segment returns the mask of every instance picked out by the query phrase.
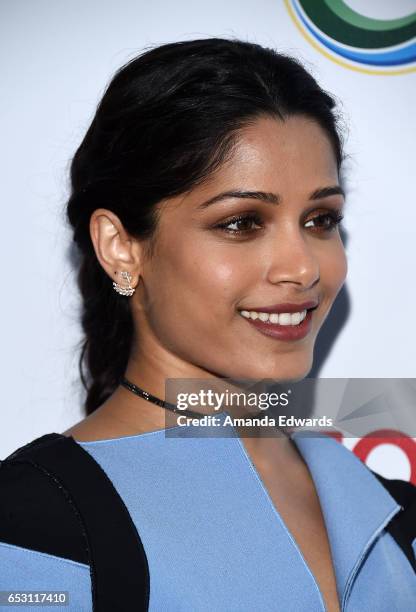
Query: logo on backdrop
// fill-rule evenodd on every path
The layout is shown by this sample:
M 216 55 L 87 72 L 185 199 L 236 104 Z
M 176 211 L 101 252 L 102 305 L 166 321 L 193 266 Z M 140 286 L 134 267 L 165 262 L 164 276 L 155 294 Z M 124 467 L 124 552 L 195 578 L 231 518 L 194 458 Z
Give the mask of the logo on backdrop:
M 416 12 L 405 11 L 409 6 L 409 1 L 402 0 L 392 3 L 387 7 L 370 7 L 366 0 L 351 0 L 347 3 L 343 0 L 285 0 L 286 8 L 299 30 L 313 47 L 338 64 L 350 69 L 369 74 L 401 74 L 416 71 Z M 368 15 L 369 10 L 378 11 L 377 17 Z M 349 5 L 353 5 L 357 10 L 352 9 Z

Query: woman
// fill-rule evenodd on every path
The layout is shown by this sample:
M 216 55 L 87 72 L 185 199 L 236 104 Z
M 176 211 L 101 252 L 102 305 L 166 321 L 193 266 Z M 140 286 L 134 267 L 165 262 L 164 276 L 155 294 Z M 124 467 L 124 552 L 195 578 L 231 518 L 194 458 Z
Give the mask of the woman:
M 222 380 L 250 379 L 301 380 L 311 370 L 316 337 L 348 273 L 346 258 L 338 227 L 343 215 L 344 194 L 339 182 L 343 154 L 333 101 L 296 60 L 252 43 L 212 38 L 164 45 L 143 54 L 118 71 L 109 86 L 71 166 L 72 191 L 67 210 L 80 256 L 79 285 L 83 300 L 82 321 L 85 337 L 80 363 L 82 380 L 87 389 L 86 418 L 63 433 L 97 461 L 125 504 L 141 542 L 148 571 L 140 587 L 148 590 L 148 609 L 157 611 L 284 610 L 409 610 L 416 599 L 416 579 L 410 555 L 387 530 L 402 507 L 370 470 L 337 442 L 326 437 L 215 435 L 214 426 L 198 438 L 191 424 L 175 440 L 166 437 L 165 380 L 170 379 L 202 380 L 214 386 Z M 3 575 L 0 588 L 68 589 L 71 609 L 91 609 L 92 569 L 64 550 L 24 544 L 4 529 L 0 551 Z M 113 609 L 141 609 L 147 605 L 132 601 Z M 105 541 L 117 527 L 110 522 L 101 539 Z M 199 415 L 216 413 L 200 407 L 192 410 Z

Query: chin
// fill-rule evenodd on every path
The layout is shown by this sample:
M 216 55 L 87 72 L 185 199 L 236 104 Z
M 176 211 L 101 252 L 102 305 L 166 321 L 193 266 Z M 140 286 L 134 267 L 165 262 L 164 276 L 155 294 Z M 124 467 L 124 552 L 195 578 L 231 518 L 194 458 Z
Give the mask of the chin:
M 277 382 L 286 383 L 295 383 L 299 382 L 303 380 L 308 376 L 309 370 L 301 373 L 285 373 L 283 374 L 278 372 L 273 375 L 271 375 L 264 378 L 269 378 Z
M 275 359 L 272 364 L 266 362 L 260 367 L 255 367 L 251 364 L 241 368 L 228 376 L 229 378 L 252 379 L 270 379 L 285 382 L 298 382 L 306 378 L 311 370 L 313 361 L 311 355 L 306 358 L 300 357 L 296 358 L 294 355 L 290 358 L 284 355 L 280 359 L 280 363 L 276 363 Z

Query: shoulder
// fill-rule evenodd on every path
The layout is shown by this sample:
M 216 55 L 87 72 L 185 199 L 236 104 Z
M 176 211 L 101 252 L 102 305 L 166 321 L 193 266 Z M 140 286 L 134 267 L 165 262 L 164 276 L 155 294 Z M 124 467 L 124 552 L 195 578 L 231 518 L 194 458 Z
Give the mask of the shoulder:
M 370 469 L 371 472 L 395 500 L 401 507 L 401 513 L 396 518 L 401 520 L 402 523 L 405 524 L 410 536 L 416 539 L 416 485 L 408 481 L 400 479 L 389 479 Z M 402 518 L 406 517 L 406 521 Z
M 55 560 L 73 561 L 91 567 L 92 589 L 94 602 L 100 610 L 115 609 L 112 605 L 122 597 L 127 609 L 127 602 L 135 597 L 147 609 L 149 594 L 149 572 L 147 559 L 139 534 L 123 501 L 106 473 L 87 451 L 72 438 L 62 434 L 52 433 L 41 437 L 18 449 L 0 463 L 0 544 L 9 556 L 18 547 L 28 553 L 42 553 L 53 556 Z M 9 559 L 9 568 L 14 563 Z M 114 566 L 115 557 L 119 562 Z
M 77 441 L 82 442 L 97 441 L 117 438 L 145 433 L 154 428 L 152 423 L 151 426 L 143 419 L 139 422 L 135 419 L 121 418 L 117 411 L 112 410 L 111 406 L 103 405 L 91 414 L 63 432 L 66 437 L 72 437 Z
M 408 481 L 400 479 L 390 479 L 383 476 L 372 470 L 370 470 L 379 481 L 389 492 L 401 506 L 408 507 L 413 507 L 416 511 L 416 485 Z
M 77 441 L 82 442 L 95 441 L 114 437 L 118 434 L 114 423 L 106 414 L 106 413 L 98 409 L 93 413 L 80 421 L 68 429 L 64 431 L 62 435 L 73 438 Z
M 35 449 L 41 448 L 53 460 L 57 450 L 56 443 L 60 434 L 47 434 L 16 450 L 10 455 L 0 462 L 0 541 L 48 554 L 54 555 L 82 563 L 88 563 L 84 538 L 79 518 L 64 489 L 47 467 L 41 464 Z
M 413 483 L 399 479 L 388 479 L 375 472 L 370 470 L 373 474 L 384 487 L 401 507 L 400 512 L 393 517 L 386 529 L 394 539 L 406 555 L 416 573 L 416 487 Z
M 86 545 L 79 518 L 69 503 L 63 488 L 59 487 L 49 472 L 36 461 L 34 451 L 39 438 L 16 450 L 8 457 L 0 461 L 0 567 L 0 589 L 35 590 L 67 591 L 70 599 L 70 605 L 78 609 L 91 609 L 91 585 L 90 568 Z M 48 434 L 40 439 L 48 450 L 49 455 L 53 458 L 55 451 L 54 441 L 59 434 Z

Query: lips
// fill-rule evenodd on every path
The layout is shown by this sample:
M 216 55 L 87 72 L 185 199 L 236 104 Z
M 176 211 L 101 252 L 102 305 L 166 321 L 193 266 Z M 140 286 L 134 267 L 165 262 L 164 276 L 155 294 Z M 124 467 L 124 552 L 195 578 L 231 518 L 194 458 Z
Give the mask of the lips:
M 278 340 L 287 341 L 293 341 L 300 340 L 306 337 L 311 330 L 312 326 L 312 321 L 313 311 L 316 307 L 308 309 L 306 316 L 300 324 L 296 325 L 282 325 L 264 322 L 259 319 L 254 320 L 250 318 L 240 317 L 262 334 Z M 303 305 L 297 305 L 298 308 Z M 281 311 L 285 313 L 289 311 Z M 263 310 L 260 312 L 267 312 Z
M 254 307 L 247 307 L 241 308 L 241 310 L 261 312 L 270 313 L 289 313 L 300 312 L 304 310 L 308 310 L 317 307 L 319 302 L 317 299 L 301 303 L 285 303 L 275 304 L 270 306 Z

